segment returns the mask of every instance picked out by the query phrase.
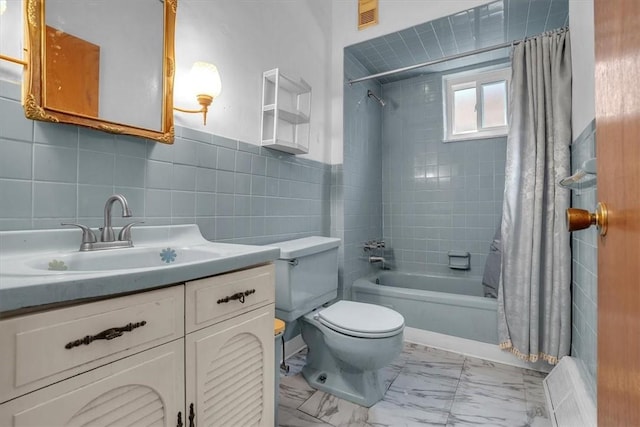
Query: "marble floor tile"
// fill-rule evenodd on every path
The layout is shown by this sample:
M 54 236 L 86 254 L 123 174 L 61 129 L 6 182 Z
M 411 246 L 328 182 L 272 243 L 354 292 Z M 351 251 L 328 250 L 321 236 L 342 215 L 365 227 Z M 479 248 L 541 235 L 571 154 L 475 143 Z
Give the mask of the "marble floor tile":
M 539 426 L 551 425 L 551 423 L 546 406 L 546 399 L 542 383 L 543 376 L 539 373 L 534 371 L 525 371 L 523 375 L 525 390 L 526 407 L 529 424 Z
M 386 367 L 381 370 L 380 375 L 383 381 L 385 390 L 388 390 L 392 383 L 397 377 L 403 369 L 404 365 L 397 357 L 396 360 Z
M 278 425 L 281 427 L 334 427 L 329 424 L 323 422 L 302 412 L 294 409 L 281 406 L 278 409 Z
M 503 388 L 511 388 L 521 390 L 524 388 L 523 369 L 512 366 L 497 363 L 475 358 L 467 357 L 465 361 L 461 379 L 472 383 L 499 386 Z
M 478 387 L 468 386 L 461 384 L 456 392 L 447 423 L 448 426 L 484 425 L 497 427 L 502 426 L 506 427 L 523 426 L 527 424 L 527 416 L 525 399 L 514 396 L 508 396 L 495 388 L 491 389 L 486 387 L 479 389 Z
M 290 357 L 286 359 L 286 363 L 289 367 L 289 371 L 284 374 L 288 376 L 292 376 L 296 375 L 301 372 L 301 371 L 304 366 L 306 359 L 307 350 L 303 348 L 303 350 Z M 280 373 L 285 373 L 282 369 Z
M 314 394 L 316 390 L 309 386 L 301 373 L 295 375 L 285 376 L 281 375 L 280 380 L 280 400 L 279 404 L 289 408 L 296 409 Z
M 463 364 L 466 356 L 463 355 L 435 348 L 426 347 L 416 344 L 409 343 L 404 349 L 402 354 L 406 356 L 407 363 L 414 362 L 436 362 L 441 363 L 446 362 Z
M 449 426 L 465 426 L 474 425 L 515 427 L 527 425 L 527 415 L 524 380 L 521 369 L 467 357 L 451 409 L 447 424 Z
M 425 377 L 418 377 L 401 373 L 392 384 L 382 400 L 369 409 L 368 421 L 375 425 L 410 425 L 414 424 L 441 425 L 445 424 L 452 404 L 457 384 L 457 379 L 448 381 L 436 378 L 431 381 L 425 381 Z
M 369 409 L 367 419 L 367 423 L 372 426 L 379 427 L 422 427 L 426 426 L 433 427 L 444 427 L 447 419 L 446 414 L 436 413 L 428 413 L 421 409 L 403 406 L 399 406 L 386 400 L 382 400 Z
M 288 374 L 281 376 L 279 417 L 281 426 L 366 427 L 437 426 L 470 426 L 513 427 L 517 426 L 540 427 L 550 427 L 542 384 L 543 374 L 409 343 L 405 343 L 401 354 L 388 366 L 381 373 L 388 388 L 383 399 L 370 408 L 366 408 L 313 389 L 306 382 L 300 373 L 305 361 L 306 353 L 298 354 L 287 361 L 291 367 Z
M 346 426 L 367 426 L 367 420 L 368 408 L 356 404 L 339 398 L 321 391 L 317 391 L 297 409 L 311 416 L 337 427 Z

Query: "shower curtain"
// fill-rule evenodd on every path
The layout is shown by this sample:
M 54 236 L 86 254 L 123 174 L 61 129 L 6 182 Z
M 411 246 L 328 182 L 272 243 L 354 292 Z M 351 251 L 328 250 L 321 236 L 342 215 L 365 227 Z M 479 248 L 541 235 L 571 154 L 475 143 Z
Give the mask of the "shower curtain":
M 570 192 L 558 186 L 559 179 L 570 175 L 571 111 L 571 65 L 569 29 L 564 29 L 528 39 L 515 46 L 512 57 L 511 106 L 509 131 L 507 141 L 506 179 L 501 230 L 503 242 L 503 258 L 498 295 L 498 328 L 500 348 L 509 350 L 521 359 L 534 362 L 540 358 L 553 365 L 570 352 L 571 316 L 570 275 L 571 267 L 569 236 L 565 224 L 565 211 L 569 206 Z

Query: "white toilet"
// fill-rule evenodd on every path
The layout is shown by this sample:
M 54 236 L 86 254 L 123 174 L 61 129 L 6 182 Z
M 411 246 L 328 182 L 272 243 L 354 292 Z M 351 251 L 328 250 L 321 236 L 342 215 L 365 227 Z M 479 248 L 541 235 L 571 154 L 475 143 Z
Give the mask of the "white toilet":
M 339 301 L 330 305 L 326 304 L 337 297 L 338 275 L 338 247 L 341 239 L 321 237 L 310 237 L 271 244 L 281 249 L 280 259 L 276 261 L 276 316 L 289 323 L 301 319 L 302 336 L 308 347 L 307 360 L 302 372 L 309 384 L 315 388 L 369 408 L 384 396 L 384 380 L 380 378 L 379 371 L 393 360 L 402 350 L 404 319 L 402 315 L 386 307 L 349 301 Z

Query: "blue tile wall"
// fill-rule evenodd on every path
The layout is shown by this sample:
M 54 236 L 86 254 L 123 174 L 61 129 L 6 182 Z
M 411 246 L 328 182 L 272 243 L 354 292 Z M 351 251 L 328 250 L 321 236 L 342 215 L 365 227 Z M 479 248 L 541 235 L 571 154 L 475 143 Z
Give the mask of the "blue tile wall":
M 349 51 L 372 74 L 439 59 L 445 56 L 467 52 L 480 48 L 491 46 L 513 40 L 517 40 L 568 25 L 568 0 L 498 0 L 452 15 L 350 46 Z M 424 68 L 380 78 L 379 82 L 383 84 L 423 74 Z M 468 64 L 467 60 L 461 59 L 430 67 L 428 71 L 441 71 L 447 68 L 459 68 Z M 509 54 L 508 49 L 487 54 L 484 59 L 508 58 Z
M 389 107 L 384 109 L 382 128 L 384 239 L 393 250 L 396 265 L 400 270 L 453 275 L 459 274 L 482 276 L 490 244 L 501 219 L 506 153 L 506 137 L 443 143 L 442 73 L 431 74 L 382 85 L 382 90 Z M 447 252 L 452 249 L 471 253 L 471 271 L 449 270 Z
M 125 195 L 131 205 L 135 220 L 144 220 L 147 225 L 197 223 L 205 237 L 211 240 L 240 243 L 261 244 L 311 235 L 329 235 L 330 218 L 331 166 L 266 149 L 239 141 L 185 128 L 177 128 L 175 144 L 166 145 L 138 138 L 110 134 L 73 126 L 26 120 L 20 101 L 20 86 L 0 81 L 0 230 L 60 227 L 60 222 L 78 221 L 93 227 L 101 226 L 104 204 L 109 195 L 117 192 Z M 116 218 L 113 223 L 123 224 L 126 219 Z
M 363 250 L 363 241 L 382 238 L 382 158 L 381 143 L 382 107 L 378 102 L 366 96 L 368 89 L 380 97 L 381 87 L 378 83 L 372 81 L 354 86 L 344 85 L 344 134 L 343 165 L 335 166 L 332 171 L 332 192 L 331 197 L 333 213 L 332 234 L 343 239 L 340 275 L 343 296 L 349 298 L 351 294 L 351 285 L 355 279 L 368 274 L 376 268 L 369 263 Z M 345 73 L 348 78 L 355 78 L 367 73 L 366 69 L 353 56 L 345 54 Z
M 585 379 L 594 402 L 596 401 L 597 367 L 597 244 L 598 234 L 595 228 L 590 228 L 572 233 L 572 343 L 571 354 L 581 362 Z M 575 140 L 571 146 L 572 164 L 573 173 L 580 167 L 584 161 L 596 157 L 595 132 L 595 121 L 592 121 Z M 597 186 L 593 186 L 572 191 L 572 206 L 578 208 L 594 211 L 597 203 Z

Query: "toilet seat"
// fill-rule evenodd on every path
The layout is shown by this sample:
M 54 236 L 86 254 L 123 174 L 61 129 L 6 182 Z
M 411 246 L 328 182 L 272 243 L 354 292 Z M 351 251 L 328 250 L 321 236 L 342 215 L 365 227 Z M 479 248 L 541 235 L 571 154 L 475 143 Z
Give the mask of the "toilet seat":
M 365 338 L 383 338 L 393 336 L 401 332 L 404 327 L 404 319 L 402 315 L 387 307 L 371 304 L 348 301 L 341 300 L 330 306 L 317 312 L 314 317 L 321 323 L 331 329 L 337 332 L 356 337 Z

